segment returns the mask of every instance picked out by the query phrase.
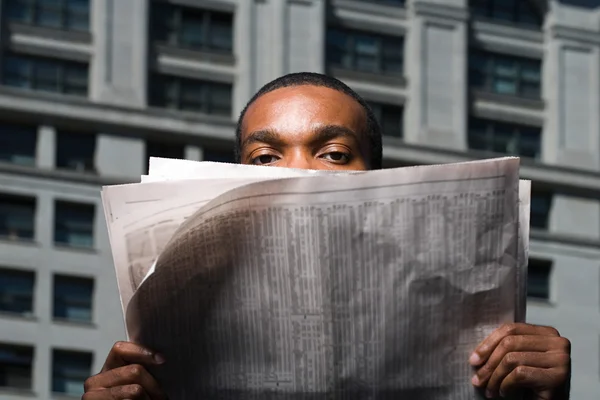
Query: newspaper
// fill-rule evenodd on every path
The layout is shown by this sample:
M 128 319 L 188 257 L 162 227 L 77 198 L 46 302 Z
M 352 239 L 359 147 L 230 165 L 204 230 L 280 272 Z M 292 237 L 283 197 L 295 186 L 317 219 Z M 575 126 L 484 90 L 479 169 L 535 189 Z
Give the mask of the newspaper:
M 170 398 L 300 399 L 369 399 L 374 398 L 467 399 L 484 398 L 469 382 L 473 372 L 467 361 L 475 346 L 502 323 L 524 319 L 526 266 L 529 230 L 529 182 L 518 180 L 519 159 L 508 158 L 468 163 L 395 169 L 345 175 L 246 166 L 210 165 L 194 162 L 153 160 L 145 183 L 103 188 L 103 200 L 129 339 L 164 353 L 170 366 L 151 370 Z

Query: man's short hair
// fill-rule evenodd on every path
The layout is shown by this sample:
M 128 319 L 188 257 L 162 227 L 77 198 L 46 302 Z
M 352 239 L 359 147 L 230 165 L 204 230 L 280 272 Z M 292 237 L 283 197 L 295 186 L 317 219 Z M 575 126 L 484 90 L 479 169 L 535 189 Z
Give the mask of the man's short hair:
M 234 149 L 235 159 L 237 163 L 241 162 L 241 147 L 242 145 L 241 136 L 243 120 L 248 108 L 259 98 L 263 95 L 281 88 L 300 86 L 309 86 L 326 87 L 340 92 L 349 96 L 359 103 L 366 113 L 366 125 L 361 133 L 367 136 L 370 146 L 370 163 L 371 169 L 382 169 L 382 138 L 380 126 L 372 110 L 366 101 L 352 89 L 338 79 L 329 76 L 316 73 L 306 72 L 288 74 L 274 80 L 265 85 L 252 97 L 243 110 L 240 115 L 237 123 L 236 134 L 236 140 Z

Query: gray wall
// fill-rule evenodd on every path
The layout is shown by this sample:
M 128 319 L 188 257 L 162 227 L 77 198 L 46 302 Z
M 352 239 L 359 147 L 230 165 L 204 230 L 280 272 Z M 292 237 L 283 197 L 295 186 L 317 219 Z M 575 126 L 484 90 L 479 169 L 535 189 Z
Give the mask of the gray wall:
M 99 370 L 112 343 L 124 337 L 119 301 L 99 197 L 101 184 L 138 180 L 145 164 L 144 137 L 187 140 L 186 157 L 202 160 L 203 148 L 224 148 L 232 143 L 235 118 L 251 95 L 265 82 L 285 73 L 306 70 L 324 72 L 324 34 L 328 18 L 335 18 L 349 26 L 385 33 L 394 32 L 405 37 L 405 71 L 403 79 L 333 71 L 368 99 L 405 106 L 405 140 L 386 138 L 384 154 L 389 163 L 432 163 L 462 161 L 482 156 L 467 150 L 467 113 L 492 119 L 530 123 L 543 127 L 543 162 L 528 162 L 522 169 L 523 176 L 558 190 L 553 199 L 549 231 L 532 231 L 531 255 L 553 261 L 550 302 L 530 302 L 527 315 L 530 322 L 553 325 L 573 341 L 573 399 L 595 399 L 600 390 L 600 201 L 600 8 L 590 9 L 550 2 L 547 21 L 541 32 L 470 19 L 465 0 L 413 0 L 406 9 L 349 0 L 332 0 L 329 16 L 323 0 L 181 0 L 177 2 L 235 11 L 234 57 L 220 57 L 159 49 L 151 60 L 147 35 L 148 1 L 92 0 L 92 39 L 83 40 L 34 30 L 14 32 L 5 40 L 36 55 L 61 52 L 73 58 L 90 60 L 90 99 L 78 99 L 0 88 L 0 113 L 5 117 L 40 123 L 36 169 L 0 165 L 0 190 L 37 196 L 36 241 L 31 245 L 0 242 L 0 265 L 37 270 L 34 318 L 25 319 L 0 316 L 0 342 L 35 344 L 34 398 L 50 398 L 50 348 L 68 348 L 94 351 L 94 372 Z M 468 48 L 475 47 L 511 54 L 539 55 L 543 60 L 542 101 L 509 101 L 480 93 L 470 94 L 467 87 Z M 147 77 L 150 69 L 186 76 L 233 83 L 233 111 L 231 119 L 147 108 Z M 96 279 L 93 326 L 59 324 L 51 321 L 51 274 L 57 271 Z M 94 251 L 84 252 L 56 249 L 51 242 L 54 198 L 96 203 L 96 237 Z M 99 176 L 87 176 L 54 170 L 55 128 L 74 126 L 99 133 L 95 161 Z M 0 399 L 17 399 L 21 396 L 0 392 Z

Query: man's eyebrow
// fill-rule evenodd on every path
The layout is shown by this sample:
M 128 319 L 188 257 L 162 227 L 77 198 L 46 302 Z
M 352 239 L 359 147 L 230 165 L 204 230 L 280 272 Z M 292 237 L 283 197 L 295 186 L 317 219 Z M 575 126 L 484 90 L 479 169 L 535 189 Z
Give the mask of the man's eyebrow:
M 267 143 L 275 146 L 284 144 L 284 141 L 280 134 L 273 130 L 269 129 L 264 129 L 266 130 L 261 130 L 252 132 L 248 134 L 242 142 L 241 145 L 242 148 L 254 143 Z
M 349 128 L 339 125 L 324 125 L 314 128 L 311 140 L 312 143 L 323 143 L 341 137 L 351 138 L 355 140 L 359 141 L 359 135 Z M 272 129 L 265 129 L 249 133 L 241 143 L 242 148 L 254 143 L 266 143 L 276 147 L 282 147 L 286 144 L 283 135 Z
M 357 141 L 360 139 L 358 134 L 352 130 L 346 127 L 339 125 L 326 125 L 317 127 L 314 131 L 314 139 L 311 141 L 322 143 L 334 139 L 344 137 L 353 139 Z

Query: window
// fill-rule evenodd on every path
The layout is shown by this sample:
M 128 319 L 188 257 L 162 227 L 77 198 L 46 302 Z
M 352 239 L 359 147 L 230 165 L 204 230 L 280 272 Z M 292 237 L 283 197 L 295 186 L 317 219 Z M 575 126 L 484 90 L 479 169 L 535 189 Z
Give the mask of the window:
M 541 94 L 540 90 L 541 86 L 541 61 L 532 59 L 478 51 L 470 54 L 469 61 L 469 72 L 470 86 L 477 89 L 502 95 L 507 95 L 535 99 L 539 99 Z
M 233 14 L 191 7 L 187 7 L 165 3 L 152 3 L 152 16 L 151 33 L 155 35 L 156 42 L 165 43 L 171 46 L 182 47 L 192 49 L 215 52 L 231 53 L 233 48 Z
M 380 123 L 383 135 L 401 138 L 403 137 L 403 107 L 371 102 L 370 105 L 376 118 Z
M 0 343 L 0 387 L 6 388 L 25 389 L 32 389 L 32 372 L 33 348 L 29 346 L 23 346 Z
M 485 151 L 524 157 L 535 159 L 539 159 L 541 151 L 541 128 L 500 122 L 489 120 L 475 118 L 471 118 L 469 122 L 468 143 L 470 149 Z
M 229 151 L 218 150 L 206 149 L 205 147 L 203 154 L 203 160 L 208 161 L 226 163 L 235 163 L 235 160 L 233 150 Z
M 533 4 L 531 0 L 470 0 L 470 9 L 473 15 L 482 18 L 530 27 L 540 28 L 543 23 L 543 17 Z
M 192 111 L 216 115 L 231 116 L 232 108 L 232 88 L 230 84 L 227 84 L 183 78 L 165 75 L 156 75 L 152 82 L 150 104 L 153 106 L 177 110 Z
M 52 371 L 52 391 L 55 393 L 63 393 L 72 396 L 80 397 L 84 392 L 84 382 L 91 374 L 92 357 L 91 353 L 60 350 L 53 350 Z
M 29 166 L 34 166 L 36 159 L 37 135 L 37 127 L 3 123 L 0 126 L 0 161 L 9 162 L 15 164 Z
M 91 248 L 94 244 L 94 230 L 95 206 L 91 204 L 84 204 L 61 201 L 57 201 L 55 205 L 54 243 L 65 246 Z
M 59 275 L 54 275 L 54 302 L 53 315 L 55 319 L 68 320 L 67 321 L 88 323 L 92 321 L 92 302 L 94 287 L 94 283 L 92 279 Z
M 94 161 L 96 141 L 96 136 L 91 134 L 79 134 L 63 132 L 57 132 L 57 139 L 56 165 L 58 168 L 69 169 L 81 172 L 91 172 L 95 171 L 95 165 Z
M 36 202 L 34 198 L 4 194 L 0 194 L 0 237 L 12 240 L 34 240 L 34 230 Z
M 399 75 L 403 74 L 403 52 L 404 46 L 402 37 L 388 36 L 371 33 L 341 29 L 333 29 L 329 28 L 327 32 L 327 62 L 330 67 L 333 67 L 366 72 Z
M 30 25 L 34 25 L 49 28 L 77 31 L 89 31 L 90 19 L 90 0 L 8 0 L 5 2 L 7 17 L 9 21 Z
M 169 143 L 154 141 L 146 141 L 146 153 L 145 162 L 147 163 L 146 167 L 146 171 L 149 171 L 149 158 L 152 157 L 168 158 L 179 159 L 185 159 L 185 145 L 178 143 Z
M 532 191 L 531 199 L 530 218 L 530 226 L 533 228 L 543 230 L 547 230 L 549 226 L 549 216 L 552 203 L 552 194 L 547 192 Z
M 548 300 L 550 297 L 550 276 L 552 264 L 549 260 L 529 259 L 528 271 L 527 296 L 530 298 Z
M 87 96 L 88 86 L 88 65 L 84 63 L 40 57 L 11 54 L 6 54 L 2 63 L 2 85 L 32 90 L 73 95 L 78 96 Z
M 401 6 L 405 4 L 405 0 L 363 0 L 363 2 L 368 3 L 384 4 L 388 5 L 392 5 Z
M 0 269 L 0 311 L 24 315 L 32 314 L 33 310 L 34 273 L 29 271 L 25 271 L 9 269 Z

